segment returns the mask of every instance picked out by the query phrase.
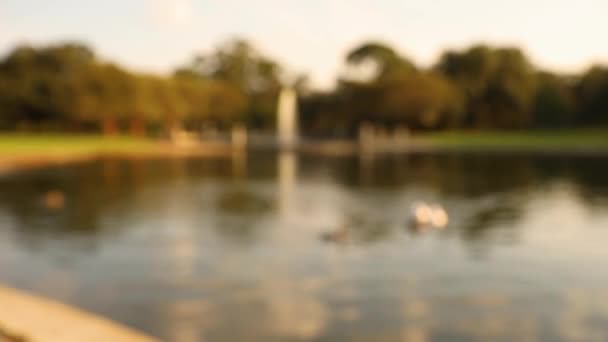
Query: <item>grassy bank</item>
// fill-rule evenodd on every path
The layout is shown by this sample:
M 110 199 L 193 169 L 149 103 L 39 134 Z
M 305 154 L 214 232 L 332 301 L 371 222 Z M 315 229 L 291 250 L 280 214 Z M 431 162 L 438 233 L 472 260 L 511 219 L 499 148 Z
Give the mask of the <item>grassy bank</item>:
M 593 151 L 604 150 L 608 152 L 608 129 L 599 130 L 575 130 L 553 131 L 532 131 L 510 132 L 472 132 L 462 131 L 431 133 L 416 136 L 414 140 L 421 145 L 439 148 L 466 150 L 484 149 L 503 150 L 528 150 L 532 151 L 539 150 Z
M 13 160 L 28 159 L 65 159 L 105 155 L 115 155 L 134 156 L 178 154 L 213 155 L 225 153 L 225 145 L 223 148 L 209 144 L 196 149 L 184 150 L 156 140 L 123 136 L 113 137 L 108 137 L 89 135 L 44 135 L 0 134 L 0 163 Z M 608 129 L 601 130 L 536 131 L 514 132 L 473 132 L 461 131 L 430 133 L 415 135 L 412 140 L 415 146 L 427 148 L 467 150 L 503 150 L 532 151 L 559 150 L 574 151 L 608 151 Z
M 0 173 L 24 169 L 91 159 L 102 156 L 117 156 L 130 158 L 202 156 L 207 157 L 217 157 L 229 155 L 230 149 L 221 144 L 208 144 L 193 148 L 177 148 L 171 144 L 159 140 L 129 137 L 125 136 L 109 137 L 90 135 L 50 135 L 0 134 Z
M 143 153 L 152 152 L 158 149 L 163 145 L 155 141 L 146 139 L 127 137 L 111 137 L 76 135 L 33 135 L 11 134 L 2 134 L 0 137 L 0 156 L 5 157 L 17 157 L 40 156 L 52 157 L 81 156 L 95 154 Z

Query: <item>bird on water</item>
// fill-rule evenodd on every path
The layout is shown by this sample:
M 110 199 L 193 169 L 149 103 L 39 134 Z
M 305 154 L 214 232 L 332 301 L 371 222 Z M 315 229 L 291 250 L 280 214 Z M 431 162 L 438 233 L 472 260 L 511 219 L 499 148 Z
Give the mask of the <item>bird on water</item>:
M 430 228 L 441 229 L 447 227 L 449 220 L 448 214 L 442 206 L 438 204 L 434 204 L 430 205 L 423 202 L 415 202 L 410 209 L 410 225 L 422 229 Z

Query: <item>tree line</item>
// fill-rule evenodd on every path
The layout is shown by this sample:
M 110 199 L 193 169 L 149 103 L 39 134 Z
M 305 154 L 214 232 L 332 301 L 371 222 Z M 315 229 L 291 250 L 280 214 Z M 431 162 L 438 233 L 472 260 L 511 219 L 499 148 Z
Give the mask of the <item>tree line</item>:
M 239 40 L 228 42 L 211 53 L 194 57 L 191 62 L 177 69 L 168 77 L 131 72 L 114 64 L 99 59 L 90 48 L 80 44 L 62 44 L 43 47 L 19 46 L 8 54 L 0 63 L 0 127 L 6 129 L 57 130 L 73 130 L 77 131 L 100 130 L 107 135 L 127 131 L 135 135 L 142 135 L 152 130 L 166 131 L 176 127 L 199 128 L 206 124 L 221 128 L 240 123 L 255 127 L 265 127 L 272 124 L 276 99 L 281 86 L 279 78 L 281 69 L 277 63 L 261 55 L 248 43 Z
M 335 90 L 310 94 L 303 104 L 305 116 L 303 122 L 310 131 L 352 134 L 360 123 L 366 122 L 393 127 L 401 125 L 414 130 L 444 130 L 448 129 L 501 130 L 557 128 L 601 125 L 608 123 L 608 67 L 595 65 L 581 75 L 560 74 L 536 68 L 519 48 L 511 47 L 495 47 L 484 45 L 476 45 L 460 50 L 445 51 L 431 68 L 422 68 L 389 46 L 375 42 L 368 42 L 354 49 L 346 56 L 345 67 Z
M 126 131 L 136 136 L 178 128 L 199 129 L 206 126 L 226 128 L 238 123 L 253 129 L 273 129 L 277 99 L 282 86 L 296 87 L 300 95 L 300 125 L 305 134 L 321 136 L 353 136 L 362 123 L 421 130 L 466 129 L 490 129 L 494 130 L 573 127 L 608 124 L 608 66 L 594 66 L 581 74 L 559 74 L 536 68 L 522 50 L 515 47 L 472 46 L 466 49 L 445 51 L 433 66 L 424 69 L 385 43 L 373 42 L 362 43 L 348 53 L 334 89 L 327 91 L 310 90 L 305 76 L 291 74 L 276 61 L 262 54 L 248 42 L 236 39 L 226 42 L 207 54 L 198 55 L 166 77 L 129 71 L 97 57 L 89 47 L 74 42 L 41 47 L 19 46 L 0 60 L 0 130 L 48 130 L 101 131 L 108 135 Z

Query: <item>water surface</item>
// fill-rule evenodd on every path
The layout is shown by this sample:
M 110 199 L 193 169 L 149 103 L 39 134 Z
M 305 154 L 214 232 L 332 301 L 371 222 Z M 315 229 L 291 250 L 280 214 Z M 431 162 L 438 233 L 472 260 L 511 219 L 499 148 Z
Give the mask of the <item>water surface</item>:
M 391 156 L 375 159 L 306 157 L 286 154 L 238 156 L 224 160 L 124 160 L 110 159 L 0 176 L 0 282 L 82 307 L 170 341 L 366 340 L 455 341 L 608 341 L 608 159 L 600 157 L 458 154 Z M 418 231 L 407 227 L 408 207 L 417 200 L 442 203 L 450 215 L 450 227 L 441 231 Z M 56 210 L 44 207 L 44 193 L 56 190 L 65 194 L 65 208 Z M 321 239 L 324 234 L 345 227 L 351 232 L 348 241 L 332 242 Z

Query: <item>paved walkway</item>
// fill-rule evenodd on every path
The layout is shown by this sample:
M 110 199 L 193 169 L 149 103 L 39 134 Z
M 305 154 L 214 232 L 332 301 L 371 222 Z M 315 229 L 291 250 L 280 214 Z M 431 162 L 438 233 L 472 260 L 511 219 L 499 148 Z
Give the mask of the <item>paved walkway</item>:
M 107 320 L 54 301 L 33 296 L 14 289 L 5 288 L 0 286 L 0 330 L 4 330 L 10 336 L 21 337 L 27 341 L 35 341 L 79 342 L 84 341 L 95 342 L 99 341 L 130 342 L 152 342 L 157 340 L 150 337 L 145 336 L 128 328 Z M 0 341 L 2 341 L 2 334 L 0 334 Z

